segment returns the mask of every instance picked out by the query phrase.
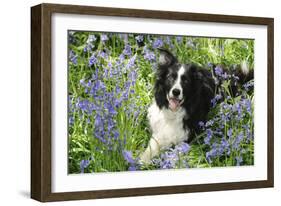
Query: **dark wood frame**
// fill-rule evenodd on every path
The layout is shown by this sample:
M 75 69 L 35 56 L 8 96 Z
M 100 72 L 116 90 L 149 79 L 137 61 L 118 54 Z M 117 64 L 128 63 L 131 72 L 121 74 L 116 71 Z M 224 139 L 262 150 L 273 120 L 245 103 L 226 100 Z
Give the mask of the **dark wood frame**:
M 196 192 L 243 189 L 273 187 L 274 183 L 274 100 L 273 65 L 274 57 L 273 53 L 274 39 L 274 19 L 270 18 L 252 17 L 206 14 L 144 10 L 111 8 L 67 5 L 47 4 L 41 4 L 31 8 L 31 198 L 44 202 L 51 201 L 76 200 L 83 199 L 102 198 L 132 196 Z M 262 25 L 267 26 L 268 37 L 267 41 L 268 45 L 267 76 L 268 74 L 268 125 L 267 138 L 268 144 L 267 153 L 268 157 L 267 162 L 267 180 L 261 181 L 254 181 L 223 183 L 192 185 L 174 186 L 110 190 L 89 191 L 58 193 L 52 193 L 51 188 L 51 120 L 52 120 L 51 111 L 51 17 L 53 13 L 61 13 L 87 15 L 115 16 L 124 17 L 153 18 L 158 19 L 182 20 L 208 22 L 237 23 L 241 24 Z

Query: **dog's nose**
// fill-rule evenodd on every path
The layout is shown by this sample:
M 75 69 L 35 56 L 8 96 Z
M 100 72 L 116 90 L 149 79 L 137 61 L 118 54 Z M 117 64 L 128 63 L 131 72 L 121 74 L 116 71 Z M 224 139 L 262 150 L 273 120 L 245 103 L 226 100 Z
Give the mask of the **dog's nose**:
M 176 97 L 180 95 L 180 90 L 175 88 L 175 89 L 172 90 L 172 94 Z

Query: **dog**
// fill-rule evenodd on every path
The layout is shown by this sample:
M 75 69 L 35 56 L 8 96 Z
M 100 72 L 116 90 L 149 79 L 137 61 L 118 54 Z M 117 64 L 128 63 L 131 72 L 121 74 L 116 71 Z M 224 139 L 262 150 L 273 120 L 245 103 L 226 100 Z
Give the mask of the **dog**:
M 201 121 L 205 121 L 208 113 L 211 107 L 211 101 L 214 97 L 216 92 L 218 78 L 214 74 L 214 72 L 210 71 L 195 64 L 181 64 L 172 53 L 164 49 L 159 49 L 158 70 L 157 68 L 154 90 L 154 99 L 148 110 L 148 118 L 150 127 L 152 132 L 152 136 L 145 151 L 140 156 L 140 163 L 148 164 L 152 158 L 158 155 L 160 151 L 183 142 L 191 142 L 193 135 L 199 131 L 199 127 L 198 123 Z M 236 71 L 241 73 L 239 78 L 243 79 L 249 71 L 247 68 L 240 67 L 244 69 L 237 69 Z

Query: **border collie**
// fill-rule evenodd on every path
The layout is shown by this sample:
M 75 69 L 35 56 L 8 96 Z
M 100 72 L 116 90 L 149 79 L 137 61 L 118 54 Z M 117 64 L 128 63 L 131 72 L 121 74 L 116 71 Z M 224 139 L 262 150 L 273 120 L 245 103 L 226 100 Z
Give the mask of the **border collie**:
M 194 133 L 198 132 L 199 128 L 198 123 L 205 120 L 208 113 L 211 107 L 211 100 L 214 98 L 216 85 L 215 83 L 216 79 L 211 71 L 193 64 L 182 64 L 168 51 L 163 49 L 159 49 L 160 53 L 159 60 L 159 66 L 157 70 L 154 91 L 154 100 L 148 111 L 148 116 L 149 122 L 152 132 L 152 136 L 146 149 L 140 156 L 140 161 L 145 164 L 149 163 L 152 158 L 158 155 L 160 151 L 185 141 L 190 142 Z M 244 69 L 246 74 L 248 70 Z

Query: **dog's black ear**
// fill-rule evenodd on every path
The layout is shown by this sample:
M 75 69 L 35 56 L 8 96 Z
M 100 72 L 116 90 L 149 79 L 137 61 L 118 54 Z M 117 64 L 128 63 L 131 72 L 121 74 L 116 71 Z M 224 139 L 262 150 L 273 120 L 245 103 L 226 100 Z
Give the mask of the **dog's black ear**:
M 159 52 L 160 52 L 159 59 L 159 65 L 162 66 L 168 66 L 172 65 L 177 62 L 177 60 L 173 55 L 172 53 L 167 50 L 160 48 L 158 48 Z
M 196 74 L 197 72 L 197 65 L 193 64 L 192 63 L 190 67 L 190 71 L 192 74 Z

